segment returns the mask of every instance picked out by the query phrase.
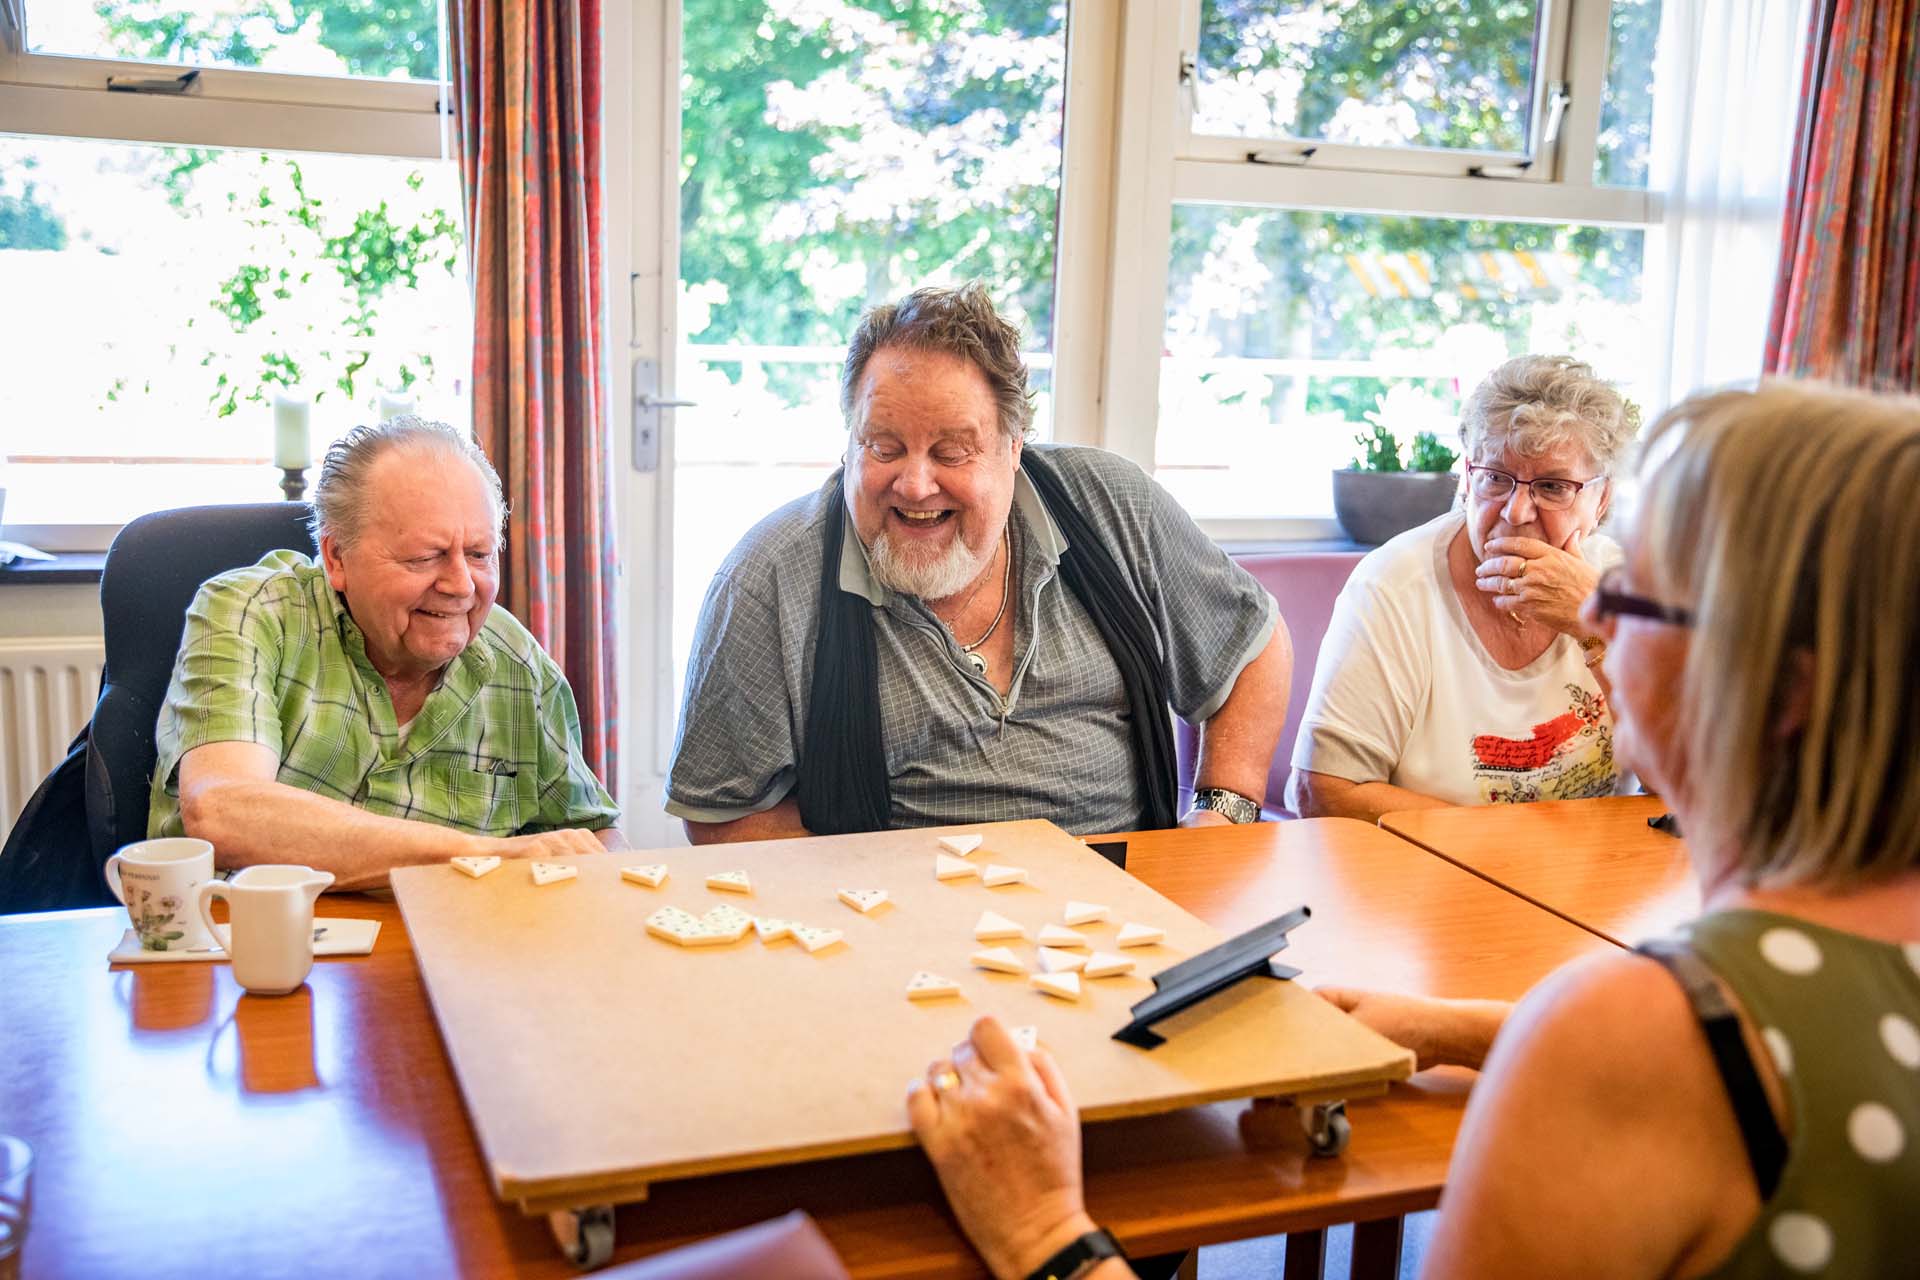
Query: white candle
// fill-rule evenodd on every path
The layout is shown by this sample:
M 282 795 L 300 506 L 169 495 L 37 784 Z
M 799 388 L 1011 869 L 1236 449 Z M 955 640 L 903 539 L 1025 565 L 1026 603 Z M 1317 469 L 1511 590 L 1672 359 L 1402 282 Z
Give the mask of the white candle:
M 385 422 L 395 417 L 413 413 L 416 406 L 412 397 L 401 392 L 382 391 L 379 397 L 379 420 Z
M 274 398 L 274 420 L 275 434 L 274 465 L 284 470 L 306 468 L 311 464 L 310 441 L 310 422 L 311 406 L 303 396 L 280 394 Z

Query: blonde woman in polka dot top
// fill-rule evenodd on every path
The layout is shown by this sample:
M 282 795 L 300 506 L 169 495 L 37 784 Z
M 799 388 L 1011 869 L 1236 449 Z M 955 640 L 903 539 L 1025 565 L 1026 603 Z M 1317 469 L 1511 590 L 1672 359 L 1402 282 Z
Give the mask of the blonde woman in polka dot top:
M 1476 1064 L 1498 1030 L 1466 1117 L 1427 1263 L 1428 1276 L 1920 1277 L 1914 1218 L 1920 1214 L 1920 402 L 1779 383 L 1757 392 L 1705 396 L 1678 407 L 1652 432 L 1626 565 L 1587 603 L 1588 618 L 1605 626 L 1622 752 L 1677 812 L 1702 888 L 1706 913 L 1678 938 L 1568 967 L 1517 1006 L 1322 992 L 1430 1060 Z
M 1517 1005 L 1321 991 L 1432 1063 L 1485 1064 L 1464 1120 L 1423 1274 L 1432 1277 L 1920 1277 L 1920 838 L 1920 402 L 1781 384 L 1690 400 L 1652 429 L 1625 563 L 1587 602 L 1586 621 L 1604 631 L 1622 753 L 1679 815 L 1706 909 L 1683 937 L 1578 962 L 1546 980 Z M 996 1275 L 1021 1276 L 1093 1226 L 1081 1202 L 1074 1104 L 1052 1059 L 1017 1049 L 994 1019 L 982 1018 L 946 1070 L 967 1087 L 917 1082 L 908 1110 L 958 1216 Z M 1094 1280 L 1130 1274 L 1112 1258 L 1083 1273 Z

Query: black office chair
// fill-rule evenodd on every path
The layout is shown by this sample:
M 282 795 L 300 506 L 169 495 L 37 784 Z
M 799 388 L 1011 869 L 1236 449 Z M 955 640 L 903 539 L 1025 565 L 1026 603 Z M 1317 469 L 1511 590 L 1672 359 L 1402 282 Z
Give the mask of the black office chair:
M 153 770 L 156 762 L 155 724 L 170 681 L 183 630 L 186 611 L 202 583 L 222 572 L 255 563 L 269 551 L 286 548 L 314 555 L 307 503 L 282 502 L 194 507 L 151 513 L 125 525 L 109 549 L 100 584 L 106 658 L 102 689 L 92 720 L 86 762 L 86 815 L 92 853 L 99 864 L 124 844 L 145 838 Z
M 101 593 L 106 659 L 102 687 L 93 716 L 66 757 L 29 800 L 0 854 L 0 914 L 112 904 L 101 873 L 105 860 L 122 845 L 145 838 L 152 774 L 156 760 L 155 730 L 183 630 L 186 610 L 202 583 L 223 571 L 252 564 L 269 551 L 285 548 L 313 554 L 307 503 L 269 503 L 194 507 L 151 513 L 126 525 L 111 545 L 102 574 Z

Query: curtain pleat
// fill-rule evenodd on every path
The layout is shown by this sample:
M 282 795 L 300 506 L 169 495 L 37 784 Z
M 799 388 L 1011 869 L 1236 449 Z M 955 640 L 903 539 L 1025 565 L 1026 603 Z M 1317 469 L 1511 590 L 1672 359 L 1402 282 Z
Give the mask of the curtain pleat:
M 474 301 L 473 408 L 475 436 L 501 474 L 510 507 L 500 603 L 521 620 L 562 666 L 578 703 L 586 758 L 608 788 L 618 794 L 617 753 L 615 562 L 603 360 L 601 0 L 451 0 L 450 15 L 455 122 L 466 207 Z
M 1811 25 L 1791 186 L 1765 364 L 1772 373 L 1817 377 L 1885 390 L 1920 391 L 1920 4 L 1920 0 L 1819 0 Z

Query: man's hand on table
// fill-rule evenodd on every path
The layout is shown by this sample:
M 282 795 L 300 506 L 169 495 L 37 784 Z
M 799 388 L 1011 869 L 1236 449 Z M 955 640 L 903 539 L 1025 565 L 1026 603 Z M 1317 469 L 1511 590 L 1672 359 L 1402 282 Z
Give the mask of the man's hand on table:
M 550 831 L 511 837 L 475 837 L 477 846 L 472 852 L 477 856 L 497 856 L 514 859 L 531 858 L 550 858 L 598 854 L 608 851 L 597 832 L 581 829 L 558 829 Z
M 1416 1052 L 1418 1071 L 1443 1064 L 1480 1069 L 1512 1005 L 1501 1001 L 1446 999 L 1325 986 L 1316 989 L 1316 993 L 1393 1042 Z
M 925 1077 L 909 1082 L 908 1113 L 913 1130 L 931 1160 L 962 1228 L 996 1276 L 1023 1277 L 1095 1225 L 1084 1210 L 1078 1115 L 1058 1066 L 1044 1048 L 1025 1053 L 997 1020 L 990 1016 L 975 1021 L 969 1039 L 956 1046 L 951 1057 L 932 1063 Z

